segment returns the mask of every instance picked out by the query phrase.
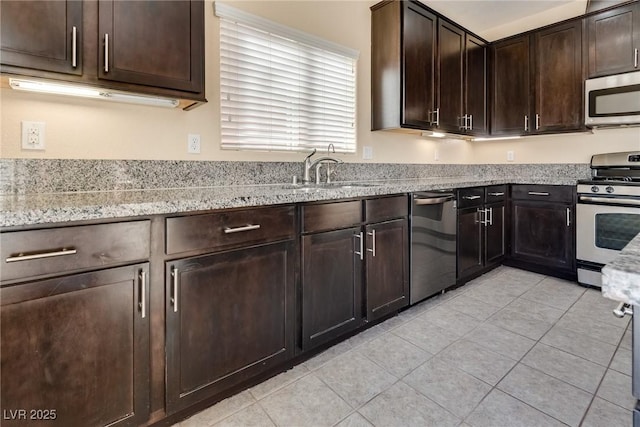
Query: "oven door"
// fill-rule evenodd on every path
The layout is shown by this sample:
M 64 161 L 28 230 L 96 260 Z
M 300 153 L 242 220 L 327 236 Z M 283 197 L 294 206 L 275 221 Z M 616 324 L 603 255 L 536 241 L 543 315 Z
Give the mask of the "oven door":
M 605 264 L 611 261 L 640 231 L 640 207 L 616 206 L 592 203 L 577 203 L 577 233 L 576 237 L 577 249 L 576 256 L 578 260 L 601 264 Z

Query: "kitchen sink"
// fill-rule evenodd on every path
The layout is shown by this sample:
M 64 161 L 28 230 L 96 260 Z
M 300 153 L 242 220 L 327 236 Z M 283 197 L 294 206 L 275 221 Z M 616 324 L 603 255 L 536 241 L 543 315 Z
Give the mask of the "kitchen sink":
M 298 190 L 305 192 L 328 190 L 362 188 L 374 187 L 378 186 L 377 184 L 365 183 L 323 183 L 319 184 L 311 183 L 306 184 L 285 184 L 281 187 L 285 189 Z

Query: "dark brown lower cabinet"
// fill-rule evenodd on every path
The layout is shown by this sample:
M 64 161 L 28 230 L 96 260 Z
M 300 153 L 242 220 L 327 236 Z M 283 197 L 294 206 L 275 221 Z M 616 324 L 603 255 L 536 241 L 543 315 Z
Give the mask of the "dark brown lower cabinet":
M 166 262 L 166 374 L 166 397 L 167 413 L 172 413 L 219 393 L 270 368 L 291 358 L 294 354 L 295 326 L 295 259 L 293 241 L 286 241 Z
M 1 408 L 3 426 L 45 425 L 58 426 L 119 426 L 144 424 L 149 414 L 149 331 L 147 275 L 149 268 L 147 263 L 24 283 L 0 289 L 1 313 Z
M 404 218 L 365 226 L 366 240 L 366 283 L 367 319 L 371 321 L 398 310 L 408 304 L 408 274 L 409 270 L 408 251 L 408 220 Z
M 362 306 L 362 262 L 355 252 L 359 252 L 360 226 L 345 229 L 302 236 L 302 348 L 306 350 L 327 342 L 362 325 L 363 321 Z

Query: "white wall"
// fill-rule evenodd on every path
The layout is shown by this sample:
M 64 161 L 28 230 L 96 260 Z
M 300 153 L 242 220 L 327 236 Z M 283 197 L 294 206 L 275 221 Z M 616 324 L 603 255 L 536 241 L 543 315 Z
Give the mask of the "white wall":
M 210 102 L 189 112 L 71 98 L 22 93 L 6 88 L 0 89 L 1 126 L 0 158 L 31 158 L 205 160 L 297 161 L 303 158 L 302 153 L 279 153 L 224 151 L 219 149 L 218 62 L 218 20 L 214 17 L 212 2 L 207 0 L 205 5 L 206 49 L 206 97 Z M 374 1 L 228 1 L 236 7 L 311 33 L 359 50 L 357 134 L 359 154 L 341 156 L 347 162 L 361 161 L 362 145 L 371 145 L 374 150 L 373 162 L 434 163 L 436 150 L 441 163 L 506 163 L 506 151 L 514 150 L 516 163 L 587 163 L 592 153 L 633 150 L 640 150 L 640 128 L 600 131 L 593 135 L 539 137 L 505 141 L 477 142 L 431 140 L 414 135 L 392 132 L 370 132 L 370 7 Z M 46 148 L 45 152 L 23 151 L 20 147 L 20 120 L 46 121 Z M 186 154 L 187 133 L 199 133 L 202 138 L 202 153 L 198 155 Z

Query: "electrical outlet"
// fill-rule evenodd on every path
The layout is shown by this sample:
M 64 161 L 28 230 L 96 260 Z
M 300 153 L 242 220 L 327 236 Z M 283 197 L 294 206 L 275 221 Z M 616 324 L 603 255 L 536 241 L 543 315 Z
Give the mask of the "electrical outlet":
M 373 159 L 373 147 L 371 146 L 363 146 L 363 159 L 365 160 L 369 160 Z
M 510 150 L 508 151 L 507 152 L 507 161 L 512 162 L 514 161 L 514 156 L 515 158 L 514 151 Z
M 201 151 L 201 146 L 200 135 L 198 134 L 188 134 L 188 143 L 187 152 L 191 154 L 199 154 Z
M 21 141 L 22 149 L 27 150 L 45 150 L 45 123 L 43 122 L 21 121 L 22 129 L 22 136 Z
M 439 161 L 440 159 L 440 157 L 438 149 L 435 149 L 434 152 L 434 161 Z

